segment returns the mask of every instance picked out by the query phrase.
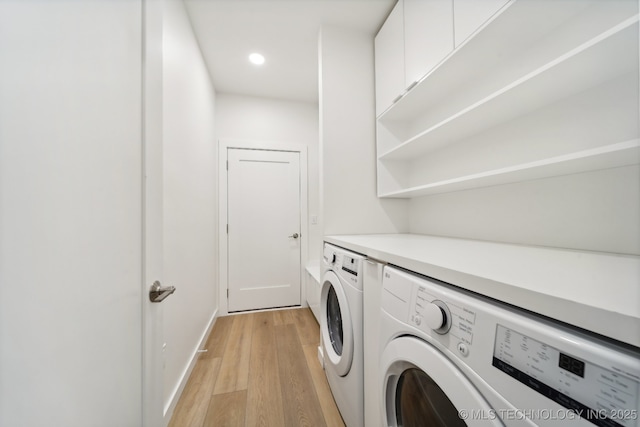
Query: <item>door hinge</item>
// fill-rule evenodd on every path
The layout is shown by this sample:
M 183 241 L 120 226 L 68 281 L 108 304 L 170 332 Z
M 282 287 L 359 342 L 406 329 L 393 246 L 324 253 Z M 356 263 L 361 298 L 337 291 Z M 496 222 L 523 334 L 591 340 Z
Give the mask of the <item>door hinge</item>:
M 228 235 L 229 231 L 229 226 L 230 225 L 226 224 L 226 232 Z
M 229 163 L 230 162 L 226 161 L 226 170 L 229 170 Z
M 227 300 L 229 297 L 229 289 L 227 289 Z

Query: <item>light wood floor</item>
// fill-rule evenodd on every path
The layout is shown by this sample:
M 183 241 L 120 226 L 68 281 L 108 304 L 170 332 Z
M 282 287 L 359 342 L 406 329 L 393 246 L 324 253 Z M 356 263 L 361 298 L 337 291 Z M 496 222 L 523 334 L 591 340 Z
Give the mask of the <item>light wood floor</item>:
M 218 318 L 206 344 L 207 353 L 202 353 L 197 362 L 174 412 L 169 427 L 258 426 L 272 427 L 287 426 L 344 426 L 317 356 L 317 348 L 319 344 L 319 326 L 308 308 L 298 309 L 251 313 Z

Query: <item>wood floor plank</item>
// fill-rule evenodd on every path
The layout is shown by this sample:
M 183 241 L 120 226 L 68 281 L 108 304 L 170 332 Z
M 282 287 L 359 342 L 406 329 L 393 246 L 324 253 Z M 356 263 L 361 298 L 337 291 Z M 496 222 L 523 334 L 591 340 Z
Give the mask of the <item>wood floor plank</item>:
M 284 406 L 285 426 L 325 426 L 326 424 L 314 386 L 295 324 L 275 326 L 280 378 Z
M 314 387 L 316 391 L 321 408 L 327 425 L 334 427 L 344 427 L 344 422 L 338 409 L 334 399 L 323 369 L 318 359 L 317 351 L 318 353 L 317 345 L 304 345 L 303 348 L 308 366 L 314 383 Z
M 309 308 L 302 308 L 300 309 L 292 310 L 295 323 L 302 345 L 313 344 L 319 345 L 320 341 L 319 340 L 319 326 L 313 314 Z
M 245 427 L 245 416 L 247 404 L 247 390 L 238 391 L 211 396 L 206 417 L 202 427 Z
M 272 312 L 274 319 L 274 324 L 277 326 L 289 324 L 294 324 L 294 317 L 292 313 L 295 310 L 289 309 L 285 309 L 283 310 L 277 310 Z
M 225 347 L 231 330 L 231 326 L 233 322 L 234 316 L 223 316 L 217 318 L 207 341 L 204 347 L 207 351 L 206 353 L 202 353 L 200 357 L 213 358 L 220 358 L 223 356 Z
M 200 358 L 196 363 L 172 416 L 169 427 L 198 427 L 202 426 L 206 415 L 210 397 L 218 374 L 221 362 L 221 358 Z
M 254 331 L 251 350 L 250 375 L 247 397 L 247 405 L 246 426 L 284 426 L 284 417 L 281 386 L 280 381 L 273 312 L 258 313 L 254 320 Z
M 249 374 L 249 366 L 251 343 L 253 328 L 254 313 L 250 313 L 233 316 L 233 321 L 223 356 L 219 374 L 215 386 L 213 394 L 220 394 L 247 389 Z
M 190 427 L 238 425 L 255 426 L 344 426 L 316 355 L 319 331 L 313 332 L 306 313 L 290 309 L 274 311 L 221 317 L 217 320 L 206 345 L 210 352 L 201 355 L 182 394 L 170 423 L 170 427 Z M 316 335 L 313 344 L 302 345 L 312 334 Z M 242 386 L 245 380 L 246 390 L 223 390 Z

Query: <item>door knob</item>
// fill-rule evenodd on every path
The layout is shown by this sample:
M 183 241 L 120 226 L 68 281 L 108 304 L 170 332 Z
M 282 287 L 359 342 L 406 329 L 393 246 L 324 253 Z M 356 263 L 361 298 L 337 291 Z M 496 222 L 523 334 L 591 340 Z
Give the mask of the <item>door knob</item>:
M 162 287 L 160 281 L 155 281 L 151 287 L 149 291 L 149 298 L 152 303 L 157 303 L 161 302 L 165 299 L 170 295 L 174 293 L 176 289 L 174 286 Z
M 287 237 L 297 239 L 299 236 L 299 234 L 297 233 L 293 233 L 293 235 Z

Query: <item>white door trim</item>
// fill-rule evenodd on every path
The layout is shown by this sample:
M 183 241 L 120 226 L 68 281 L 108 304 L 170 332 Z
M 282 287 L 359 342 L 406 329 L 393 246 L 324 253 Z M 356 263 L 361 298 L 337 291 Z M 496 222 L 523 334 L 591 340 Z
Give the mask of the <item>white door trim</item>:
M 227 214 L 227 150 L 230 148 L 296 152 L 300 154 L 300 210 L 301 216 L 300 220 L 301 232 L 301 261 L 300 276 L 301 306 L 306 306 L 306 289 L 303 285 L 304 281 L 305 267 L 308 257 L 308 197 L 307 146 L 303 144 L 248 140 L 220 139 L 218 144 L 219 174 L 219 254 L 219 287 L 220 291 L 219 298 L 219 316 L 228 315 L 228 301 L 227 297 L 228 283 L 228 236 L 226 230 L 228 221 Z

